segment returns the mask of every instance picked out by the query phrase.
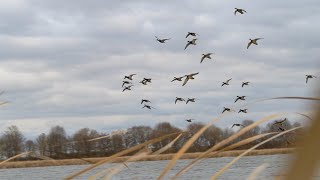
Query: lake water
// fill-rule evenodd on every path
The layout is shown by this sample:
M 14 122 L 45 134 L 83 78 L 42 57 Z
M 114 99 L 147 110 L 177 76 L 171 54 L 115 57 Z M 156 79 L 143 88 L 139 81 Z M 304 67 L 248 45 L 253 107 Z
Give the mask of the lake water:
M 286 169 L 290 156 L 288 155 L 267 155 L 263 156 L 252 156 L 244 157 L 228 169 L 219 179 L 224 180 L 237 180 L 246 179 L 250 174 L 253 171 L 259 166 L 265 163 L 267 163 L 266 167 L 259 175 L 257 179 L 266 179 L 264 180 L 274 179 L 273 176 L 280 175 L 282 174 L 282 170 Z M 79 171 L 88 166 L 86 165 L 76 165 L 74 166 L 39 167 L 35 168 L 5 169 L 0 169 L 0 179 L 3 180 L 42 180 L 46 179 L 51 180 L 62 179 L 71 174 Z M 146 161 L 144 162 L 137 162 L 129 164 L 129 169 L 125 167 L 121 172 L 115 175 L 112 179 L 118 180 L 125 179 L 131 180 L 134 179 L 142 180 L 151 179 L 156 179 L 162 171 L 169 161 Z M 184 174 L 181 175 L 179 179 L 195 179 L 199 180 L 204 179 L 209 179 L 215 172 L 233 159 L 232 157 L 224 157 L 220 158 L 210 158 L 203 161 L 195 166 Z M 122 164 L 115 163 L 102 166 L 88 172 L 75 179 L 86 179 L 90 176 L 110 167 L 117 167 Z M 179 160 L 173 169 L 172 168 L 164 179 L 169 179 L 192 160 Z M 320 175 L 313 178 L 316 179 L 320 179 Z

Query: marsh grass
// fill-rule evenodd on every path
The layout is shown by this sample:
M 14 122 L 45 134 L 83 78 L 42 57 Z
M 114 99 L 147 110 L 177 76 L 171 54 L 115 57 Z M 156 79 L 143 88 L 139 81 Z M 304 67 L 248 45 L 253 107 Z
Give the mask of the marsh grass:
M 92 169 L 108 162 L 110 162 L 116 158 L 124 155 L 138 150 L 143 147 L 148 145 L 149 144 L 155 143 L 167 138 L 171 137 L 172 136 L 180 134 L 180 132 L 176 133 L 173 133 L 147 141 L 143 143 L 130 148 L 115 154 L 109 157 L 107 157 L 97 163 L 90 166 L 80 171 L 65 178 L 66 180 L 72 179 Z
M 252 147 L 247 150 L 240 155 L 235 158 L 230 162 L 226 165 L 213 175 L 213 176 L 209 179 L 214 180 L 227 170 L 228 168 L 244 156 L 254 149 L 274 139 L 280 136 L 290 132 L 296 130 L 300 128 L 303 128 L 301 127 L 295 127 L 297 128 L 293 128 L 282 132 L 267 139 Z

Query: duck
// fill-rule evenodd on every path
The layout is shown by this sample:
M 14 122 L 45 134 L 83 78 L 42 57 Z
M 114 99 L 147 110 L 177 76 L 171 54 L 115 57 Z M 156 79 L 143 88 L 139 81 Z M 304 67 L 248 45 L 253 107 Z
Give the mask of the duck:
M 285 119 L 279 121 L 275 121 L 272 125 L 278 125 L 282 126 L 285 121 L 287 121 L 287 118 L 283 118 Z
M 230 108 L 224 107 L 223 112 L 222 110 L 222 114 L 226 111 L 230 112 L 232 110 Z
M 241 14 L 247 13 L 244 9 L 236 8 L 235 9 L 234 15 L 236 15 L 237 12 Z
M 177 101 L 185 101 L 185 99 L 178 97 L 176 97 L 175 103 L 176 105 Z
M 187 105 L 188 103 L 189 102 L 195 102 L 196 98 L 188 98 L 186 102 Z
M 147 81 L 143 80 L 142 81 L 138 82 L 144 85 L 147 85 Z
M 122 87 L 126 84 L 133 84 L 131 82 L 127 81 L 123 81 Z
M 187 38 L 189 36 L 195 36 L 193 37 L 198 36 L 200 35 L 194 32 L 188 32 L 185 38 Z
M 235 103 L 239 100 L 245 100 L 245 97 L 247 96 L 237 96 L 237 97 L 234 103 Z
M 130 74 L 129 76 L 125 76 L 124 79 L 126 79 L 133 80 L 133 76 L 137 74 Z
M 195 119 L 186 119 L 185 121 L 189 122 L 190 123 Z
M 233 79 L 231 78 L 226 81 L 224 83 L 223 81 L 221 87 L 225 85 L 229 85 L 229 82 Z
M 308 83 L 308 79 L 312 78 L 316 78 L 316 76 L 312 75 L 305 75 L 306 77 L 306 83 Z
M 257 41 L 261 39 L 264 39 L 262 38 L 257 38 L 253 39 L 249 39 L 250 41 L 247 46 L 247 50 L 251 45 L 251 44 L 258 45 Z
M 141 102 L 141 104 L 146 103 L 151 103 L 151 101 L 146 99 L 142 99 Z
M 244 125 L 240 124 L 236 124 L 238 123 L 234 124 L 233 124 L 231 128 L 233 128 L 234 126 L 241 127 L 239 126 L 246 127 Z
M 143 105 L 142 109 L 145 108 L 151 109 L 155 109 L 155 108 L 149 105 L 144 104 L 144 107 Z
M 198 39 L 192 39 L 191 41 L 187 41 L 187 43 L 184 49 L 185 51 L 186 49 L 189 45 L 196 45 L 196 40 Z
M 160 39 L 156 36 L 155 36 L 157 41 L 161 43 L 165 43 L 165 41 L 172 39 L 170 38 Z
M 183 76 L 186 77 L 182 86 L 183 86 L 187 83 L 189 79 L 194 79 L 193 75 L 194 76 L 199 74 L 199 72 L 195 73 L 194 73 Z
M 248 81 L 246 82 L 242 82 L 242 86 L 243 88 L 246 84 L 248 86 L 250 82 Z
M 123 89 L 122 93 L 123 92 L 127 90 L 131 90 L 131 87 L 134 85 L 129 85 L 131 86 L 127 86 Z
M 185 77 L 183 76 L 181 77 L 174 77 L 174 79 L 170 82 L 177 81 L 183 81 L 181 80 Z
M 247 113 L 247 109 L 240 109 L 238 113 L 242 112 L 243 113 Z
M 214 53 L 208 53 L 206 54 L 202 54 L 202 57 L 200 63 L 202 63 L 205 58 L 211 59 L 211 55 Z
M 151 78 L 144 78 L 143 80 L 147 82 L 151 83 Z

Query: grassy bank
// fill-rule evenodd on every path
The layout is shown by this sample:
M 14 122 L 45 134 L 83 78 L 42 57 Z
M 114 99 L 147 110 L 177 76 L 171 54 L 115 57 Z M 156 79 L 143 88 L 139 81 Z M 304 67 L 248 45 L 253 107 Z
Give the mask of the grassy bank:
M 0 169 L 9 168 L 17 168 L 38 167 L 51 166 L 74 165 L 82 165 L 92 163 L 96 163 L 101 160 L 103 159 L 103 157 L 101 158 L 90 158 L 76 159 L 54 160 L 46 160 L 28 161 L 8 162 L 0 166 Z M 294 148 L 282 148 L 280 149 L 269 149 L 255 150 L 251 151 L 248 155 L 250 156 L 261 155 L 284 154 L 292 153 L 294 150 Z M 140 161 L 150 161 L 165 160 L 171 160 L 174 154 L 162 154 L 160 155 L 148 155 L 142 158 Z M 212 158 L 215 157 L 228 157 L 237 156 L 244 152 L 246 150 L 233 150 L 231 151 L 227 151 L 216 154 L 210 153 L 212 154 L 208 156 Z M 200 153 L 185 153 L 182 157 L 181 159 L 193 159 L 197 157 Z M 117 158 L 115 162 L 122 162 L 126 161 L 129 157 L 130 156 L 124 156 L 126 157 L 121 157 Z

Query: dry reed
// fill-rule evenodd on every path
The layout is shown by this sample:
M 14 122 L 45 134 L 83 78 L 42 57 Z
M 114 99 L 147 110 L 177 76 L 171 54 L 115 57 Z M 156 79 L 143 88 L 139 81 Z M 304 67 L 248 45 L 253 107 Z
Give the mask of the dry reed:
M 20 157 L 24 155 L 27 155 L 33 151 L 28 151 L 30 152 L 25 152 L 14 156 L 5 160 L 1 162 L 0 161 L 0 165 L 1 165 L 9 161 Z
M 267 167 L 268 163 L 265 163 L 261 165 L 254 169 L 254 170 L 249 176 L 247 179 L 248 180 L 255 180 L 258 175 Z
M 282 132 L 267 139 L 245 151 L 245 152 L 240 155 L 232 160 L 231 162 L 226 165 L 213 175 L 213 176 L 209 179 L 214 180 L 227 170 L 230 166 L 236 162 L 242 157 L 254 149 L 274 139 L 280 136 L 290 132 L 298 129 L 302 127 L 295 127 L 297 128 L 293 128 Z
M 238 147 L 252 142 L 261 138 L 265 137 L 269 135 L 275 134 L 278 132 L 273 132 L 271 133 L 266 133 L 254 136 L 255 137 L 251 137 L 238 142 L 230 145 L 218 151 L 213 152 L 211 153 L 214 153 L 209 155 L 218 154 L 219 152 L 226 151 L 227 151 Z M 205 153 L 207 154 L 201 155 L 192 161 L 186 166 L 179 171 L 173 178 L 174 179 L 175 179 L 181 175 L 181 174 L 186 172 L 187 171 L 192 167 L 198 163 L 201 162 L 202 159 L 207 157 L 209 154 Z
M 178 133 L 173 133 L 156 138 L 143 143 L 130 148 L 115 154 L 102 160 L 97 163 L 90 166 L 80 171 L 65 178 L 66 180 L 72 179 L 94 168 L 115 159 L 117 157 L 119 157 L 132 152 L 138 150 L 143 147 L 149 144 L 150 144 L 161 141 L 162 140 L 170 137 L 176 135 L 180 134 L 180 132 Z

